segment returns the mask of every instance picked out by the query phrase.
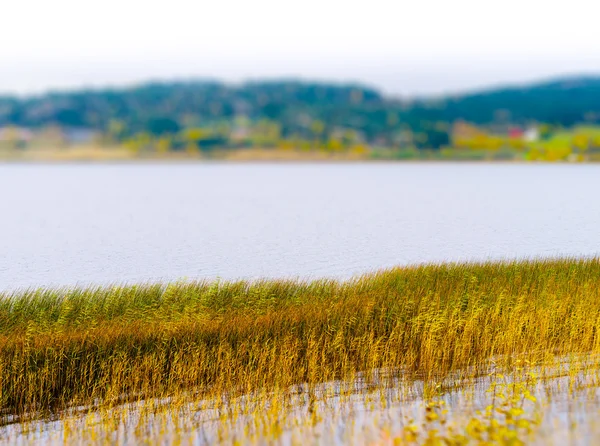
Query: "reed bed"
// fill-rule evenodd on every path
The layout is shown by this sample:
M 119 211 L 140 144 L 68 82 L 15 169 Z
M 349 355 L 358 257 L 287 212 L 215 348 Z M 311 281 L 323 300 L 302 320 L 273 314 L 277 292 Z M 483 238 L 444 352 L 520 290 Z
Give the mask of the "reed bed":
M 399 383 L 422 382 L 424 397 L 434 396 L 448 383 L 489 375 L 491 368 L 515 371 L 525 363 L 530 367 L 557 362 L 557 358 L 590 356 L 600 352 L 600 261 L 596 259 L 558 259 L 552 260 L 426 265 L 398 268 L 365 275 L 352 280 L 197 282 L 73 289 L 35 289 L 0 296 L 0 424 L 61 416 L 77 408 L 102 412 L 126 403 L 149 401 L 221 401 L 226 405 L 245 395 L 276 395 L 300 385 L 310 392 L 325 382 L 376 382 L 378 387 L 395 388 Z

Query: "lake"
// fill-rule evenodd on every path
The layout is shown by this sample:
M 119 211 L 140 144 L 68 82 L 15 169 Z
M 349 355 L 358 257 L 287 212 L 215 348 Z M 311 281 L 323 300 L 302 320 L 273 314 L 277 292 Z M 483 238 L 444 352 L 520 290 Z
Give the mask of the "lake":
M 600 252 L 600 165 L 412 163 L 321 164 L 142 164 L 0 165 L 0 289 L 42 286 L 206 278 L 298 277 L 302 278 L 329 277 L 344 278 L 381 268 L 423 262 L 593 255 Z

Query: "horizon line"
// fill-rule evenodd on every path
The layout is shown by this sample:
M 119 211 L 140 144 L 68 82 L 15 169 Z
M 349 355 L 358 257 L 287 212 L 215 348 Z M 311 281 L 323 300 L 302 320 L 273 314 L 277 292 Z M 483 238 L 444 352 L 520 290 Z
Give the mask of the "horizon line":
M 493 82 L 483 86 L 441 92 L 406 94 L 386 92 L 382 87 L 366 81 L 295 75 L 252 77 L 236 80 L 228 80 L 224 78 L 203 76 L 174 76 L 162 78 L 150 77 L 133 81 L 129 81 L 91 85 L 76 85 L 69 87 L 49 87 L 29 92 L 0 91 L 0 99 L 12 98 L 23 99 L 29 99 L 53 95 L 69 94 L 85 92 L 125 92 L 152 85 L 203 84 L 213 84 L 238 87 L 255 84 L 295 83 L 347 87 L 355 87 L 373 90 L 386 99 L 417 100 L 433 100 L 449 97 L 464 96 L 498 90 L 504 90 L 524 88 L 554 83 L 600 79 L 600 71 L 593 72 L 581 72 L 567 73 L 545 76 L 541 76 L 535 80 Z

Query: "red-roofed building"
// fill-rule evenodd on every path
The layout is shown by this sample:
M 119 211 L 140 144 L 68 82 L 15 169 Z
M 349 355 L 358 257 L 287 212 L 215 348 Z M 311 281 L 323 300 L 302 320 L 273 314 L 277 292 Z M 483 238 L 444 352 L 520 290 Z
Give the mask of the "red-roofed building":
M 511 128 L 510 127 L 508 134 L 509 138 L 514 139 L 521 139 L 523 138 L 525 133 L 524 132 L 521 128 L 515 127 Z

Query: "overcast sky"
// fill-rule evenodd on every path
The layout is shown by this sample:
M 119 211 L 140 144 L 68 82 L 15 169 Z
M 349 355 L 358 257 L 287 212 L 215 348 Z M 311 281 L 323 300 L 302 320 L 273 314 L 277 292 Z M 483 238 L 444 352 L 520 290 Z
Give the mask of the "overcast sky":
M 32 93 L 49 89 L 130 84 L 151 79 L 175 79 L 205 77 L 234 81 L 259 78 L 290 77 L 344 81 L 357 81 L 375 86 L 393 94 L 416 95 L 458 91 L 498 84 L 524 82 L 561 75 L 600 73 L 600 2 L 596 0 L 553 1 L 549 0 L 316 0 L 289 1 L 281 0 L 109 0 L 97 1 L 67 0 L 6 0 L 0 8 L 0 92 Z

